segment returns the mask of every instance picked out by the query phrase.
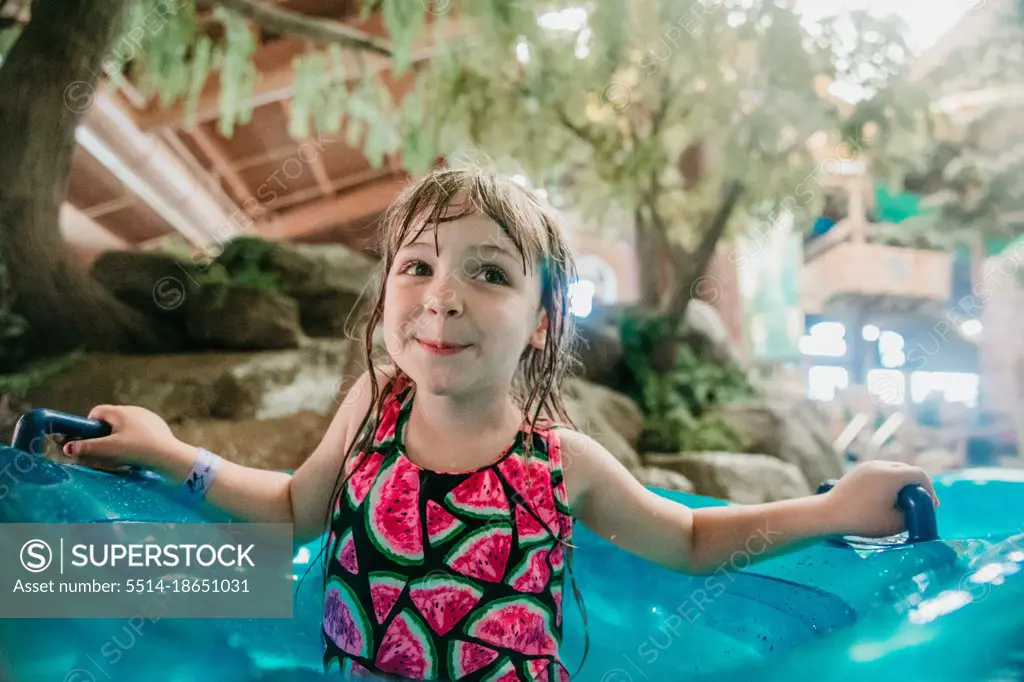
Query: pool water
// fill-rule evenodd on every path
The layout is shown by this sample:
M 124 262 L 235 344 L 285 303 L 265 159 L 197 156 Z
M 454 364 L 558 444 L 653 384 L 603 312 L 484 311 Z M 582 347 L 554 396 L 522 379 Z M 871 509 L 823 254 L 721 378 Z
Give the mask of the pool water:
M 988 681 L 1020 679 L 1024 608 L 1024 477 L 1000 469 L 938 476 L 940 540 L 908 546 L 822 543 L 751 565 L 749 560 L 764 551 L 764 539 L 751 543 L 719 571 L 707 576 L 687 576 L 665 570 L 629 555 L 577 525 L 574 573 L 584 598 L 590 649 L 578 674 L 585 643 L 583 617 L 566 587 L 563 657 L 575 679 L 598 682 L 694 680 L 971 680 Z M 320 566 L 315 563 L 304 581 L 296 581 L 293 619 L 0 619 L 0 678 L 6 682 L 177 680 L 320 680 Z M 61 480 L 18 486 L 0 502 L 0 522 L 218 521 L 215 515 L 201 514 L 164 495 L 156 482 L 118 478 L 70 466 Z M 302 576 L 319 550 L 319 540 L 299 549 L 294 572 Z M 691 506 L 722 504 L 708 498 L 658 491 Z

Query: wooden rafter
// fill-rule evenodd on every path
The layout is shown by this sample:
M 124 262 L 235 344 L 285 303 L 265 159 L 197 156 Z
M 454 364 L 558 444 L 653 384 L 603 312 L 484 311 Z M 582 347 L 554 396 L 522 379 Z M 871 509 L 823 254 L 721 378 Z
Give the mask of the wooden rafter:
M 388 176 L 393 175 L 389 169 L 383 168 L 371 168 L 365 170 L 349 173 L 343 177 L 330 182 L 328 195 L 333 195 L 352 189 L 369 182 L 375 181 Z M 312 187 L 296 191 L 281 197 L 275 203 L 275 209 L 279 210 L 322 196 L 322 189 L 319 185 L 316 187 Z
M 132 206 L 136 204 L 137 198 L 133 195 L 126 195 L 88 208 L 78 209 L 83 215 L 91 219 L 99 218 L 103 216 Z
M 327 199 L 279 214 L 257 226 L 257 234 L 267 239 L 293 239 L 311 235 L 340 224 L 359 225 L 382 213 L 398 195 L 405 185 L 400 179 L 390 177 L 355 189 L 334 198 Z
M 258 23 L 262 28 L 279 33 L 301 36 L 387 57 L 391 57 L 393 50 L 390 41 L 369 34 L 341 22 L 325 19 L 311 17 L 284 9 L 258 0 L 216 0 L 216 3 Z
M 317 153 L 310 162 L 310 166 L 315 179 L 320 190 L 323 195 L 329 195 L 332 193 L 330 176 L 327 173 L 320 153 Z M 285 100 L 280 103 L 286 117 L 290 118 L 292 109 L 290 100 Z M 312 143 L 314 147 L 318 146 L 315 141 L 310 138 L 306 138 L 300 144 Z
M 185 131 L 193 140 L 202 152 L 211 162 L 214 172 L 228 184 L 234 199 L 238 205 L 243 205 L 251 196 L 251 192 L 238 172 L 234 169 L 228 156 L 219 142 L 206 133 L 200 126 Z

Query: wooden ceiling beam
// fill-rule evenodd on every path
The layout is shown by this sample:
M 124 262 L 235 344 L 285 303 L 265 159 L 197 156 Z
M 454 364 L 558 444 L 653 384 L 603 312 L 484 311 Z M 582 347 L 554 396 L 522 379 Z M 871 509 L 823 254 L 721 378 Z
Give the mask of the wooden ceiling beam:
M 241 206 L 250 198 L 252 193 L 243 180 L 240 174 L 234 169 L 228 156 L 222 145 L 202 128 L 198 126 L 186 131 L 202 152 L 210 161 L 216 174 L 226 182 L 237 205 Z
M 132 206 L 136 204 L 137 198 L 133 195 L 127 195 L 86 208 L 77 209 L 85 216 L 94 220 L 103 216 Z
M 330 181 L 328 195 L 334 195 L 375 180 L 394 175 L 388 168 L 370 168 L 364 170 L 348 173 L 337 179 Z M 323 195 L 322 188 L 318 186 L 299 190 L 280 197 L 275 203 L 275 210 L 280 210 L 309 200 Z
M 322 195 L 326 196 L 332 194 L 331 181 L 327 173 L 323 162 L 321 153 L 316 153 L 310 163 L 310 166 L 318 187 Z M 290 119 L 292 109 L 291 104 L 291 100 L 283 100 L 280 104 L 283 111 L 286 117 Z M 312 143 L 315 148 L 319 146 L 315 140 L 308 137 L 299 144 L 300 148 L 305 144 Z
M 359 226 L 383 212 L 400 193 L 406 184 L 402 178 L 390 177 L 353 189 L 337 197 L 326 198 L 313 204 L 279 214 L 256 226 L 257 234 L 262 238 L 283 240 L 300 238 L 342 225 Z
M 82 210 L 65 201 L 60 208 L 59 226 L 62 234 L 67 242 L 74 245 L 98 251 L 109 250 L 132 250 L 132 245 L 109 229 L 94 220 Z

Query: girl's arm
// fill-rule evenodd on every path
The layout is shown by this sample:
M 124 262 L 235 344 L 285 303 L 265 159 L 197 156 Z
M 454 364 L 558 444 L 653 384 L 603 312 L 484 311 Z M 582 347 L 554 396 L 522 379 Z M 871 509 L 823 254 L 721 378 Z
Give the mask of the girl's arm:
M 671 569 L 698 574 L 712 573 L 735 564 L 741 554 L 743 566 L 829 535 L 853 534 L 867 537 L 889 535 L 905 530 L 902 515 L 894 506 L 898 491 L 909 483 L 921 483 L 935 496 L 929 477 L 918 468 L 892 462 L 867 462 L 852 469 L 829 493 L 771 503 L 692 509 L 648 490 L 600 444 L 581 433 L 559 429 L 567 492 L 573 516 L 597 533 L 627 551 Z
M 366 371 L 347 393 L 318 446 L 305 462 L 292 474 L 244 466 L 223 459 L 205 497 L 207 503 L 235 517 L 249 522 L 266 523 L 292 523 L 295 542 L 303 543 L 318 537 L 324 530 L 324 523 L 343 455 L 370 405 L 371 395 L 371 374 Z M 74 442 L 65 447 L 65 453 L 86 463 L 101 463 L 105 460 L 139 465 L 157 472 L 175 482 L 185 481 L 198 457 L 198 447 L 185 443 L 174 437 L 165 421 L 154 413 L 139 406 L 99 405 L 90 412 L 89 417 L 106 421 L 112 425 L 112 434 L 102 438 Z M 378 369 L 375 375 L 379 385 L 386 380 L 386 375 Z

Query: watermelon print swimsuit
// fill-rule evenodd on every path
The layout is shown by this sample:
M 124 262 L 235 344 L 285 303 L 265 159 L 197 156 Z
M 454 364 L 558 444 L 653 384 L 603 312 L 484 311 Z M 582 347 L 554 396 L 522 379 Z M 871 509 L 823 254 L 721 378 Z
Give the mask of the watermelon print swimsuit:
M 339 670 L 350 678 L 385 678 L 503 682 L 568 681 L 569 675 L 557 656 L 562 633 L 563 543 L 571 540 L 572 520 L 569 516 L 558 439 L 554 428 L 534 428 L 532 452 L 524 456 L 529 430 L 525 423 L 498 461 L 467 473 L 446 473 L 422 469 L 406 457 L 401 439 L 410 414 L 415 386 L 408 378 L 396 379 L 382 406 L 380 424 L 370 451 L 351 457 L 345 474 L 354 470 L 334 508 L 329 539 L 328 579 L 325 587 L 322 632 L 326 671 Z

